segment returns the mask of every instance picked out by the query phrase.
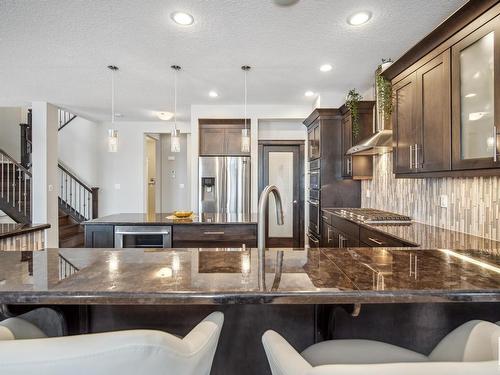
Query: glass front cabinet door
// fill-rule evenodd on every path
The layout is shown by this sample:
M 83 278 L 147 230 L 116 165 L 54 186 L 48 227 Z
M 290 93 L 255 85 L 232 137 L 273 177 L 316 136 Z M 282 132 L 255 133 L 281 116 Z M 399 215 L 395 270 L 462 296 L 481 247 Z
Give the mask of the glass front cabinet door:
M 492 168 L 500 168 L 500 32 L 500 18 L 497 17 L 467 36 L 452 47 L 452 140 L 452 166 L 454 170 Z

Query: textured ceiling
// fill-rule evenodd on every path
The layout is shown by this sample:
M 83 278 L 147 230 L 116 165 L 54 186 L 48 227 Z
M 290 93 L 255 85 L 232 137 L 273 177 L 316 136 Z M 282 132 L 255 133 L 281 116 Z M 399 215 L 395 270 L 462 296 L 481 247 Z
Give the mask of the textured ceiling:
M 124 115 L 123 120 L 140 120 L 155 119 L 151 114 L 157 110 L 173 110 L 173 76 L 169 66 L 175 63 L 181 65 L 183 69 L 179 76 L 179 113 L 188 119 L 190 104 L 237 104 L 242 102 L 243 74 L 239 67 L 245 63 L 254 67 L 248 76 L 249 104 L 305 104 L 314 100 L 303 95 L 306 90 L 347 92 L 349 88 L 355 87 L 362 91 L 369 87 L 376 66 L 382 57 L 398 57 L 467 1 L 459 0 L 302 0 L 290 7 L 279 7 L 271 0 L 53 0 L 40 1 L 18 0 L 0 0 L 0 105 L 25 104 L 33 100 L 46 100 L 93 119 L 107 119 L 110 106 L 110 74 L 105 67 L 110 64 L 118 65 L 116 111 Z M 374 16 L 369 23 L 360 27 L 351 27 L 345 22 L 348 16 L 357 10 L 370 10 Z M 192 27 L 179 27 L 171 22 L 169 14 L 177 10 L 189 11 L 196 19 Z M 330 73 L 321 73 L 317 68 L 328 61 L 334 68 Z M 209 98 L 207 94 L 214 88 L 220 95 L 215 99 Z

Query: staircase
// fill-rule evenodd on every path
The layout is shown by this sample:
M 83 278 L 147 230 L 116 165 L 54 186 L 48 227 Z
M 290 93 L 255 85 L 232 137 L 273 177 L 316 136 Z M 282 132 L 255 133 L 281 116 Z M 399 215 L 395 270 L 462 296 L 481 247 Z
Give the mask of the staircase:
M 31 223 L 31 187 L 32 177 L 31 172 L 24 167 L 8 154 L 0 148 L 0 210 L 4 212 L 14 220 L 20 223 Z
M 84 234 L 82 222 L 97 217 L 98 207 L 98 188 L 90 186 L 77 177 L 75 173 L 59 162 L 58 169 L 59 186 L 58 190 L 59 218 L 59 247 L 82 247 L 84 243 Z M 18 223 L 32 223 L 32 206 L 31 201 L 32 189 L 31 158 L 31 109 L 28 114 L 28 124 L 21 124 L 21 148 L 23 165 L 0 148 L 0 209 Z M 58 112 L 59 131 L 73 121 L 77 116 L 60 108 Z

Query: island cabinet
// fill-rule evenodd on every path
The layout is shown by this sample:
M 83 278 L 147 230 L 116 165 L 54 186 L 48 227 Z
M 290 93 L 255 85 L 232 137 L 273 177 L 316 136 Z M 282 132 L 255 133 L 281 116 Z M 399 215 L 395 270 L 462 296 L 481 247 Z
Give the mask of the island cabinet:
M 196 225 L 185 224 L 174 225 L 172 231 L 172 244 L 174 248 L 203 247 L 209 248 L 220 247 L 235 247 L 239 248 L 243 245 L 250 247 L 257 247 L 257 226 L 254 224 L 218 224 Z
M 350 110 L 344 104 L 340 109 L 342 116 L 341 126 L 342 150 L 341 158 L 342 168 L 342 177 L 359 180 L 366 179 L 371 179 L 373 175 L 373 157 L 368 155 L 347 155 L 347 151 L 362 140 L 372 135 L 374 128 L 374 115 L 375 101 L 360 101 L 358 105 L 358 118 L 357 125 L 353 127 L 353 116 Z
M 392 82 L 393 92 L 393 113 L 392 118 L 394 155 L 394 172 L 397 177 L 422 177 L 500 175 L 500 3 L 488 0 L 483 2 L 471 2 L 462 8 L 381 74 Z
M 92 224 L 86 224 L 85 229 L 84 246 L 87 248 L 114 248 L 114 225 L 98 224 L 90 225 Z

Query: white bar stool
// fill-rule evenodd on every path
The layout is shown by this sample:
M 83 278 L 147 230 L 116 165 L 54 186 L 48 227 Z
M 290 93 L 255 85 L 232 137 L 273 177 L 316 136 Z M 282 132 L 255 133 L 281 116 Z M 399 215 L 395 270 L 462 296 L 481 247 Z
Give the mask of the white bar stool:
M 262 340 L 273 375 L 383 375 L 450 375 L 498 375 L 500 371 L 498 359 L 498 348 L 500 336 L 500 327 L 493 323 L 475 320 L 470 321 L 455 329 L 444 338 L 428 356 L 389 344 L 370 340 L 331 340 L 312 345 L 300 354 L 281 336 L 273 331 L 267 331 L 263 336 Z
M 155 375 L 209 375 L 224 319 L 222 312 L 214 312 L 197 325 L 189 334 L 182 338 L 160 331 L 148 330 L 134 330 L 82 335 L 49 338 L 35 325 L 21 318 L 10 318 L 0 322 L 0 375 L 38 375 L 42 374 L 61 375 L 71 374 L 76 375 L 107 375 L 111 374 L 130 375 L 142 374 Z

